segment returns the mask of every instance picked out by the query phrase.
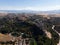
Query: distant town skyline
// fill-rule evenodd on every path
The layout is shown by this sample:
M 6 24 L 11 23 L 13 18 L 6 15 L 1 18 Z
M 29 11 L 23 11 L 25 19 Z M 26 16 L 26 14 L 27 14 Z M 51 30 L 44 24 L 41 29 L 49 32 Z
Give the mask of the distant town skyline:
M 0 10 L 31 10 L 38 11 L 42 11 L 55 10 L 59 10 L 60 8 L 60 0 L 0 0 Z

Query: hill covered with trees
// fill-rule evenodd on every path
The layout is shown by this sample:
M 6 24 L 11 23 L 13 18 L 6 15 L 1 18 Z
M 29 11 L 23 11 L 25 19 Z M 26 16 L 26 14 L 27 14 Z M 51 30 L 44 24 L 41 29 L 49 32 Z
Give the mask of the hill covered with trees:
M 23 33 L 22 37 L 25 38 L 29 38 L 30 40 L 30 45 L 57 45 L 57 44 L 59 41 L 59 36 L 55 31 L 51 29 L 52 25 L 52 23 L 48 20 L 47 19 L 42 17 L 43 16 L 25 16 L 22 14 L 20 15 L 19 13 L 18 15 L 14 14 L 8 14 L 8 15 L 1 17 L 0 18 L 0 33 L 4 34 L 7 35 L 5 34 L 10 34 L 15 37 L 18 37 Z M 51 34 L 51 38 L 49 38 L 47 34 L 49 34 L 44 31 L 50 32 L 49 33 Z M 33 42 L 31 40 L 32 38 Z M 35 43 L 34 44 L 34 42 L 35 42 Z

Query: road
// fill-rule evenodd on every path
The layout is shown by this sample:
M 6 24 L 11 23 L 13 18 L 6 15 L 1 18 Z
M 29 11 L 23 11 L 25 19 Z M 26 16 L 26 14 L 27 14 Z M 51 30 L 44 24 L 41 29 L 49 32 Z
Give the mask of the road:
M 59 33 L 59 38 L 60 36 L 60 33 L 57 32 L 54 28 L 55 28 L 55 25 L 53 25 L 52 28 L 58 35 Z M 56 45 L 60 45 L 60 39 L 59 39 L 59 43 Z

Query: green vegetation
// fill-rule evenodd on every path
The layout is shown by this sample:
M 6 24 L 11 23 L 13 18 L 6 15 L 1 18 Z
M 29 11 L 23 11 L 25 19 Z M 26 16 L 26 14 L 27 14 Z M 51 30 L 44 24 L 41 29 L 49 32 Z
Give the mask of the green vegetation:
M 37 44 L 34 38 L 30 39 L 30 45 L 37 45 Z
M 42 28 L 37 26 L 36 24 L 33 24 L 31 20 L 27 21 L 21 20 L 17 17 L 13 17 L 12 19 L 8 17 L 4 17 L 0 19 L 0 33 L 5 34 L 9 33 L 7 34 L 11 33 L 12 36 L 17 37 L 18 37 L 23 33 L 22 37 L 25 38 L 32 38 L 32 40 L 30 40 L 30 45 L 57 45 L 59 38 L 58 34 L 51 29 L 51 23 L 50 22 L 46 22 L 44 23 L 46 27 L 47 31 L 51 32 L 52 36 L 52 39 L 50 39 L 47 37 L 46 36 L 46 35 Z M 30 23 L 28 22 L 31 21 Z M 39 19 L 39 21 L 40 21 L 40 20 Z

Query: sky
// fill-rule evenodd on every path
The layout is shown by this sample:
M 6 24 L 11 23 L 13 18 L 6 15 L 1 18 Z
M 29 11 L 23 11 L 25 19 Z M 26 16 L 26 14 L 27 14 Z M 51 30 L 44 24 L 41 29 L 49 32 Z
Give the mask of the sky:
M 60 8 L 60 0 L 0 0 L 0 10 L 28 10 L 41 11 L 54 10 L 59 10 Z

